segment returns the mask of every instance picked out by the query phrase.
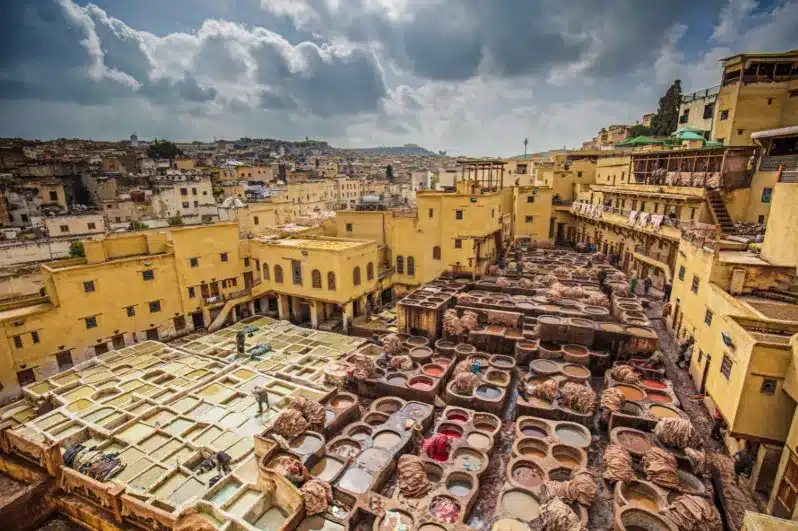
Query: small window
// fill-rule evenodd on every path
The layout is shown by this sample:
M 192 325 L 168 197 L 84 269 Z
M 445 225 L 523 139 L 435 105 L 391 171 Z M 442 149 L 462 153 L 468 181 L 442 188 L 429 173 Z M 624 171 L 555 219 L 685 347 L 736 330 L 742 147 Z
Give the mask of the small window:
M 68 225 L 62 225 L 60 226 L 60 230 L 63 234 L 63 232 L 69 232 L 69 228 Z
M 66 351 L 56 353 L 56 358 L 59 369 L 59 371 L 67 370 L 73 366 L 73 362 L 72 357 L 70 352 Z
M 220 254 L 220 258 L 222 262 L 228 262 L 228 253 L 225 252 Z
M 737 129 L 737 134 L 738 136 L 742 136 L 744 133 L 744 129 Z
M 399 255 L 396 260 L 396 265 L 397 273 L 402 274 L 404 273 L 404 260 L 403 256 Z
M 532 216 L 525 216 L 525 222 L 528 223 L 532 223 L 534 219 L 534 217 Z
M 530 195 L 528 196 L 527 197 L 527 203 L 534 203 L 535 201 L 535 197 L 534 195 Z
M 258 225 L 259 223 L 259 217 L 254 215 L 253 220 L 254 225 Z
M 188 195 L 188 189 L 186 188 L 181 188 L 180 190 L 180 194 L 184 196 Z
M 771 98 L 769 98 L 767 99 L 768 105 L 772 105 L 773 99 Z
M 198 208 L 199 206 L 199 202 L 195 200 L 193 203 L 194 208 Z
M 407 275 L 410 276 L 414 276 L 415 272 L 414 257 L 410 256 L 407 259 Z
M 703 119 L 711 119 L 713 115 L 714 109 L 714 104 L 708 104 L 704 106 L 703 113 Z
M 31 334 L 32 340 L 34 344 L 38 344 L 40 341 L 40 337 L 38 331 L 32 331 Z
M 199 263 L 199 262 L 198 258 L 191 258 L 189 259 L 190 263 L 190 267 L 193 268 L 194 268 L 198 267 Z
M 173 319 L 175 329 L 178 331 L 183 331 L 186 327 L 186 321 L 184 316 L 178 316 Z
M 301 263 L 297 260 L 291 260 L 292 272 L 293 285 L 302 285 L 302 278 Z
M 334 272 L 328 272 L 327 279 L 328 286 L 328 290 L 332 291 L 336 290 L 336 278 Z
M 134 306 L 130 306 L 126 308 L 126 312 L 128 317 L 134 317 L 135 315 L 135 308 Z
M 456 219 L 458 220 L 462 220 L 463 218 L 463 211 L 461 210 L 456 210 Z
M 283 270 L 281 266 L 279 265 L 275 265 L 274 270 L 275 282 L 278 283 L 282 284 L 284 280 L 283 277 Z
M 374 279 L 374 267 L 373 263 L 369 262 L 367 265 L 367 280 L 370 281 Z
M 346 226 L 346 232 L 353 232 L 353 224 L 351 223 L 347 223 Z
M 33 369 L 26 369 L 17 373 L 18 383 L 19 381 L 20 386 L 25 386 L 35 382 L 35 375 Z
M 353 271 L 353 282 L 354 286 L 359 286 L 361 283 L 361 274 L 360 267 L 356 266 Z
M 438 246 L 434 246 L 433 249 L 433 259 L 436 260 L 440 260 L 441 258 L 441 248 Z
M 314 269 L 311 274 L 312 286 L 313 288 L 317 289 L 321 289 L 322 287 L 321 273 L 318 269 Z
M 15 346 L 15 348 L 19 349 L 23 348 L 23 342 L 21 336 L 18 335 L 13 337 L 13 341 Z
M 458 239 L 455 239 L 454 242 L 454 246 L 457 250 L 458 249 L 462 248 L 462 240 Z
M 197 195 L 197 190 L 196 188 L 192 188 L 192 195 Z
M 182 202 L 182 206 L 184 209 L 188 209 L 190 207 L 190 203 L 186 201 L 187 202 Z
M 771 201 L 773 189 L 769 187 L 766 187 L 762 189 L 761 202 L 766 203 L 770 203 Z
M 249 267 L 250 265 L 250 258 L 248 257 L 244 257 L 244 267 Z
M 87 292 L 85 293 L 95 292 L 95 286 L 93 281 L 85 281 L 83 282 L 84 292 Z
M 91 222 L 87 224 L 89 230 L 95 230 L 96 228 L 96 224 L 92 222 Z
M 53 191 L 51 191 L 50 190 L 49 195 L 51 201 L 56 201 L 58 200 L 58 196 L 57 192 Z
M 712 322 L 713 314 L 713 312 L 709 310 L 706 310 L 705 317 L 705 323 L 707 326 L 711 326 Z
M 92 329 L 97 327 L 97 324 L 96 317 L 92 316 L 93 317 L 89 317 L 85 318 L 85 323 L 86 329 Z
M 491 218 L 495 217 L 495 209 L 491 209 Z
M 268 264 L 264 262 L 262 266 L 263 278 L 265 280 L 270 280 L 270 272 Z
M 788 93 L 789 98 L 794 98 L 798 97 L 798 89 L 794 90 L 790 90 Z
M 777 387 L 777 380 L 772 378 L 763 378 L 760 393 L 767 395 L 774 395 L 776 391 Z
M 722 110 L 720 113 L 720 120 L 727 120 L 729 115 L 729 110 Z
M 143 280 L 148 281 L 154 280 L 154 271 L 152 270 L 145 270 L 142 272 L 142 276 Z
M 583 176 L 583 172 L 582 171 L 578 171 L 577 173 L 577 177 L 580 178 Z
M 765 222 L 765 216 L 763 215 L 759 215 L 758 218 L 758 223 L 760 224 L 764 224 Z
M 194 298 L 196 295 L 195 288 L 193 287 L 188 287 L 187 289 L 189 298 Z
M 157 313 L 161 311 L 161 306 L 160 301 L 153 301 L 149 303 L 149 307 L 150 313 Z
M 698 293 L 699 284 L 700 282 L 698 277 L 694 275 L 692 281 L 691 287 L 691 291 L 696 294 Z
M 720 372 L 728 381 L 729 379 L 733 364 L 732 360 L 729 356 L 724 354 L 720 368 Z
M 433 218 L 434 214 L 434 210 L 433 208 L 429 208 L 428 211 L 428 216 L 429 218 Z

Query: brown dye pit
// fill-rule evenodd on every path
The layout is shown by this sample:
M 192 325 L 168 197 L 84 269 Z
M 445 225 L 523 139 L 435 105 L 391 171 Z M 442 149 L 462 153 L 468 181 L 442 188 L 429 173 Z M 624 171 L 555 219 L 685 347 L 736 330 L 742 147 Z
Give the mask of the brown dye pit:
M 391 431 L 382 431 L 375 434 L 373 441 L 374 446 L 382 448 L 392 448 L 401 441 L 400 435 L 395 432 Z
M 585 356 L 588 354 L 588 350 L 584 347 L 577 345 L 567 345 L 563 347 L 563 351 L 569 355 L 580 356 Z
M 425 467 L 427 475 L 428 480 L 433 483 L 439 482 L 442 478 L 443 473 L 443 469 L 439 466 L 432 463 L 425 463 Z
M 547 437 L 547 432 L 542 428 L 534 426 L 526 426 L 521 429 L 522 434 L 526 436 L 544 439 Z
M 625 431 L 618 434 L 618 440 L 621 445 L 629 449 L 630 451 L 641 454 L 646 452 L 651 446 L 651 444 L 647 437 L 639 433 Z
M 537 499 L 529 493 L 520 490 L 514 489 L 505 492 L 501 499 L 501 504 L 504 510 L 511 516 L 523 521 L 530 521 L 535 519 L 539 515 L 540 509 L 540 505 Z
M 353 404 L 354 400 L 350 397 L 346 396 L 340 396 L 332 399 L 330 402 L 331 407 L 338 409 L 347 407 Z
M 496 400 L 500 397 L 502 393 L 500 389 L 493 386 L 484 385 L 477 387 L 476 392 L 477 396 L 481 398 L 492 400 Z
M 357 494 L 363 494 L 368 490 L 373 480 L 373 476 L 365 470 L 358 467 L 349 467 L 344 473 L 338 481 L 338 486 L 350 492 Z
M 370 428 L 362 426 L 355 429 L 351 430 L 348 435 L 349 437 L 358 441 L 362 441 L 370 438 L 372 433 Z
M 625 496 L 630 505 L 640 508 L 649 510 L 656 513 L 659 509 L 656 501 L 641 491 L 634 488 L 630 488 L 625 492 Z
M 625 396 L 627 400 L 642 400 L 645 396 L 644 392 L 636 388 L 626 385 L 617 385 L 616 388 L 622 392 Z
M 563 371 L 566 375 L 578 378 L 585 378 L 589 376 L 590 372 L 587 368 L 577 365 L 567 365 L 563 367 Z
M 658 405 L 653 405 L 649 407 L 649 413 L 653 416 L 657 418 L 668 418 L 681 416 L 675 411 L 667 407 Z
M 589 437 L 581 430 L 574 426 L 560 425 L 555 428 L 555 435 L 564 443 L 571 446 L 584 446 L 590 441 Z
M 315 465 L 311 468 L 310 473 L 317 478 L 329 482 L 340 472 L 344 465 L 342 462 L 325 456 Z
M 575 451 L 569 447 L 564 446 L 559 448 L 555 446 L 552 450 L 553 457 L 564 466 L 570 468 L 574 468 L 580 465 L 580 461 Z
M 515 467 L 512 472 L 513 479 L 519 484 L 527 488 L 535 487 L 543 483 L 546 480 L 539 466 L 532 463 L 525 463 Z

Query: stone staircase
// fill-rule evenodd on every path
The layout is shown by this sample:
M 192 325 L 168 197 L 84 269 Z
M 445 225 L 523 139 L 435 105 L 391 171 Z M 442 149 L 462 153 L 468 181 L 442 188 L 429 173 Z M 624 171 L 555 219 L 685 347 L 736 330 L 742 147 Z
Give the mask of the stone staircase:
M 707 190 L 707 201 L 716 223 L 720 226 L 722 233 L 734 233 L 734 225 L 726 207 L 723 198 L 717 190 Z

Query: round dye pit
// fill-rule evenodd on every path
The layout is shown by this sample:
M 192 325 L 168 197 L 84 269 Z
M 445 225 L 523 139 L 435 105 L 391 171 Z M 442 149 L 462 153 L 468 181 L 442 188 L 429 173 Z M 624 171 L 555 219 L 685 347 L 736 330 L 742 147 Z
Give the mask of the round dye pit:
M 412 515 L 402 511 L 391 510 L 385 513 L 380 522 L 378 529 L 378 531 L 394 531 L 398 529 L 414 529 Z
M 491 432 L 498 428 L 499 424 L 497 420 L 493 417 L 483 414 L 476 413 L 474 417 L 474 427 L 479 430 L 486 432 Z
M 323 445 L 323 441 L 319 436 L 307 433 L 299 436 L 290 443 L 291 450 L 300 455 L 307 455 L 316 452 Z
M 668 531 L 672 528 L 666 521 L 656 514 L 646 510 L 641 509 L 637 507 L 628 507 L 623 510 L 619 516 L 620 524 L 620 528 L 624 531 Z
M 354 403 L 354 399 L 348 396 L 335 396 L 330 402 L 331 407 L 338 409 L 344 408 L 348 407 Z
M 578 425 L 560 424 L 555 429 L 555 436 L 560 439 L 560 441 L 567 445 L 579 447 L 587 446 L 590 442 L 590 436 L 586 429 Z
M 492 445 L 492 441 L 490 437 L 482 433 L 478 432 L 472 432 L 467 436 L 466 441 L 468 445 L 474 448 L 481 450 L 489 450 Z
M 401 437 L 398 433 L 391 431 L 382 431 L 375 434 L 373 439 L 373 443 L 375 447 L 386 448 L 392 448 L 401 441 Z
M 629 385 L 622 384 L 614 386 L 623 393 L 627 400 L 632 400 L 637 401 L 641 400 L 645 397 L 645 393 L 640 389 Z
M 550 470 L 548 474 L 549 479 L 553 481 L 567 481 L 571 479 L 573 472 L 571 468 L 566 468 L 561 467 Z
M 443 469 L 438 465 L 428 462 L 424 463 L 428 480 L 433 483 L 438 483 L 442 478 L 443 473 Z
M 525 457 L 540 459 L 544 459 L 548 454 L 548 444 L 541 440 L 530 438 L 519 439 L 516 445 L 519 454 Z
M 638 416 L 642 415 L 644 411 L 642 407 L 632 402 L 626 402 L 622 408 L 621 412 L 628 415 Z
M 423 367 L 422 370 L 423 373 L 429 376 L 436 377 L 441 377 L 444 373 L 444 369 L 442 366 L 435 364 L 428 364 Z
M 384 423 L 388 420 L 389 416 L 385 414 L 373 412 L 363 417 L 363 422 L 372 426 L 378 426 Z
M 342 440 L 333 444 L 330 448 L 330 454 L 345 458 L 354 457 L 360 452 L 360 444 L 353 440 Z
M 376 473 L 378 471 L 389 462 L 390 456 L 388 452 L 380 448 L 374 447 L 363 451 L 356 457 L 356 463 L 368 470 Z
M 449 423 L 441 423 L 438 429 L 438 433 L 445 435 L 453 439 L 460 439 L 463 434 L 462 428 L 456 425 Z
M 450 494 L 461 497 L 466 496 L 470 493 L 473 487 L 471 480 L 466 476 L 453 476 L 447 482 L 447 490 Z
M 648 510 L 656 513 L 660 510 L 657 501 L 658 497 L 657 493 L 652 488 L 645 484 L 638 482 L 634 482 L 630 484 L 622 483 L 621 490 L 621 494 L 630 506 Z
M 438 365 L 442 367 L 448 367 L 452 362 L 453 361 L 449 358 L 441 357 L 435 357 L 437 358 L 433 358 L 433 362 Z
M 421 419 L 430 412 L 430 407 L 419 403 L 407 403 L 403 409 L 403 412 L 410 418 L 417 419 Z
M 428 391 L 434 388 L 435 384 L 435 381 L 428 377 L 424 376 L 416 376 L 408 380 L 407 385 L 411 388 L 420 391 Z
M 493 370 L 488 372 L 487 377 L 488 381 L 498 384 L 506 384 L 510 378 L 507 374 L 497 371 Z
M 466 423 L 468 420 L 468 415 L 465 413 L 457 410 L 448 412 L 446 418 L 451 421 L 461 423 Z
M 552 449 L 552 456 L 561 464 L 568 468 L 574 468 L 581 465 L 581 455 L 579 451 L 569 446 L 561 445 L 555 445 Z
M 651 389 L 659 390 L 663 390 L 667 388 L 666 384 L 660 381 L 652 379 L 642 379 L 640 383 L 645 387 Z
M 537 499 L 530 493 L 516 489 L 507 490 L 502 496 L 501 501 L 502 508 L 511 516 L 523 521 L 531 521 L 538 517 L 540 510 L 540 505 Z
M 515 363 L 513 359 L 505 356 L 494 356 L 491 360 L 491 365 L 501 369 L 509 369 L 514 367 Z
M 627 430 L 621 430 L 617 437 L 620 444 L 634 454 L 643 454 L 651 448 L 651 443 L 647 437 L 643 433 L 639 433 L 635 431 Z
M 538 438 L 542 439 L 546 438 L 548 434 L 546 430 L 539 426 L 528 425 L 522 427 L 521 431 L 524 436 Z
M 372 428 L 365 426 L 360 426 L 350 430 L 348 435 L 349 437 L 358 441 L 362 441 L 367 439 L 371 437 L 372 433 Z
M 512 471 L 512 478 L 518 484 L 527 488 L 532 488 L 542 484 L 545 480 L 542 470 L 539 466 L 531 462 L 522 462 L 515 466 Z
M 501 397 L 502 393 L 500 389 L 493 386 L 483 385 L 476 388 L 476 395 L 481 398 L 491 400 L 495 400 Z
M 332 481 L 343 468 L 344 464 L 342 461 L 325 456 L 315 465 L 311 468 L 310 473 L 315 477 L 328 482 Z
M 572 356 L 579 356 L 583 357 L 588 355 L 588 349 L 583 346 L 579 345 L 569 344 L 562 347 L 563 352 Z
M 661 405 L 653 405 L 649 407 L 649 414 L 656 418 L 663 418 L 680 417 L 679 413 L 675 410 L 669 407 Z
M 456 470 L 459 470 L 473 472 L 479 472 L 484 466 L 482 454 L 474 450 L 467 448 L 460 448 L 454 452 L 454 466 Z
M 582 366 L 578 365 L 565 365 L 563 368 L 563 372 L 568 376 L 581 379 L 586 378 L 590 376 L 590 371 L 586 368 Z
M 378 400 L 374 408 L 381 413 L 389 415 L 394 413 L 400 409 L 403 404 L 398 400 L 391 398 L 384 398 Z
M 406 375 L 400 374 L 392 374 L 388 376 L 386 381 L 391 385 L 398 386 L 405 386 L 408 379 Z
M 448 496 L 439 495 L 433 498 L 428 509 L 429 513 L 436 518 L 446 523 L 453 523 L 459 518 L 461 510 L 460 504 L 453 498 Z
M 443 527 L 435 524 L 427 523 L 420 526 L 418 531 L 448 531 Z
M 647 392 L 648 399 L 654 402 L 668 404 L 672 403 L 673 401 L 670 396 L 665 393 L 658 392 L 654 391 Z
M 559 371 L 559 365 L 551 361 L 543 359 L 539 359 L 531 362 L 530 365 L 530 370 L 537 373 L 542 374 L 552 374 Z

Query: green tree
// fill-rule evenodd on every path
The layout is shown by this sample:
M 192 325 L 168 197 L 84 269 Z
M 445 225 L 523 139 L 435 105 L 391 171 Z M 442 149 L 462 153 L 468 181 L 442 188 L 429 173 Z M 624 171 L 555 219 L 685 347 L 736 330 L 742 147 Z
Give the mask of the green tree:
M 393 169 L 392 165 L 389 164 L 386 168 L 386 179 L 389 181 L 393 181 L 394 177 Z
M 136 231 L 148 228 L 146 224 L 142 222 L 136 220 L 132 220 L 129 224 L 128 229 L 128 231 Z
M 183 156 L 183 152 L 172 142 L 165 140 L 154 139 L 156 140 L 148 147 L 147 154 L 150 158 L 157 159 L 172 159 Z
M 168 218 L 167 221 L 169 226 L 181 226 L 184 224 L 182 218 L 180 214 L 176 215 Z
M 676 131 L 678 122 L 678 114 L 682 96 L 681 81 L 677 79 L 669 88 L 663 97 L 659 101 L 659 106 L 656 114 L 652 120 L 652 133 L 656 136 L 667 136 Z
M 82 241 L 73 241 L 70 245 L 69 250 L 69 254 L 71 258 L 81 257 L 85 257 L 85 251 L 84 246 Z
M 630 127 L 630 137 L 645 136 L 650 136 L 654 133 L 651 127 L 640 124 L 637 124 Z

